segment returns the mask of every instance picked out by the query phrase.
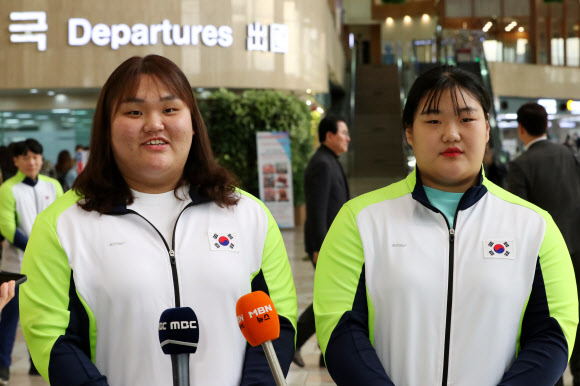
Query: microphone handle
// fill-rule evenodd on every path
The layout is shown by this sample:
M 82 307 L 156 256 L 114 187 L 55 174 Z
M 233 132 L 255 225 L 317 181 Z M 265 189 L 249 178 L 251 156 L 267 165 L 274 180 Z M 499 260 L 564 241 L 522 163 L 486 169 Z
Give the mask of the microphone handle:
M 278 360 L 278 359 L 271 340 L 261 343 L 265 353 L 272 373 L 277 386 L 287 386 L 286 381 Z
M 189 361 L 190 353 L 183 353 L 181 354 L 172 354 L 171 356 L 173 376 L 173 386 L 190 386 L 189 365 Z

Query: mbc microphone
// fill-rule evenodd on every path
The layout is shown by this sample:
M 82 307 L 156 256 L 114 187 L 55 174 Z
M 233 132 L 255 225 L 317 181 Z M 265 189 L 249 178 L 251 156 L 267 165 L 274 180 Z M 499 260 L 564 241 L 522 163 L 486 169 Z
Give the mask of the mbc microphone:
M 159 326 L 159 337 L 161 347 L 164 353 L 171 356 L 174 386 L 189 386 L 189 355 L 196 352 L 199 338 L 198 320 L 193 310 L 187 306 L 180 308 L 174 308 L 165 310 L 160 317 Z
M 239 326 L 244 336 L 251 346 L 262 345 L 277 386 L 286 386 L 286 382 L 273 346 L 271 341 L 278 338 L 280 334 L 280 324 L 277 312 L 269 296 L 265 293 L 261 291 L 256 291 L 241 297 L 238 301 L 236 307 L 236 313 Z

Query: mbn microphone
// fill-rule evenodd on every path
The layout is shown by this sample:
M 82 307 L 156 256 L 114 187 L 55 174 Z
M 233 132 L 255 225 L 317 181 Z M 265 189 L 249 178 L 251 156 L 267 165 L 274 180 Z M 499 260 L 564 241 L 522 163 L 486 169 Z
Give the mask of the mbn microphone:
M 262 345 L 277 386 L 286 386 L 286 382 L 273 346 L 271 341 L 278 338 L 280 334 L 280 324 L 277 312 L 269 296 L 265 293 L 261 291 L 256 291 L 243 296 L 238 300 L 236 308 L 236 313 L 239 326 L 244 336 L 251 346 Z
M 173 375 L 173 386 L 189 386 L 189 355 L 196 352 L 199 339 L 199 329 L 197 317 L 192 309 L 188 307 L 174 308 L 165 310 L 160 317 L 159 326 L 159 337 L 162 350 L 166 354 L 171 355 Z

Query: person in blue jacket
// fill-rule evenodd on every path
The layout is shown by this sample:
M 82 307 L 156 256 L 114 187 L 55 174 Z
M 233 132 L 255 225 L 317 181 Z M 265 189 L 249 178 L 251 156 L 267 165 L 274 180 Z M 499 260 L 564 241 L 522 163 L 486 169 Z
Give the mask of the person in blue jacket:
M 390 385 L 405 386 L 454 385 L 458 386 L 527 385 L 553 386 L 564 371 L 573 348 L 578 320 L 578 302 L 573 268 L 565 242 L 553 220 L 547 212 L 509 193 L 487 180 L 481 167 L 490 129 L 489 120 L 491 98 L 479 79 L 473 74 L 453 66 L 440 66 L 420 75 L 410 89 L 402 118 L 406 139 L 413 149 L 417 166 L 406 179 L 347 202 L 336 217 L 322 246 L 315 275 L 314 304 L 317 336 L 332 378 L 339 385 Z

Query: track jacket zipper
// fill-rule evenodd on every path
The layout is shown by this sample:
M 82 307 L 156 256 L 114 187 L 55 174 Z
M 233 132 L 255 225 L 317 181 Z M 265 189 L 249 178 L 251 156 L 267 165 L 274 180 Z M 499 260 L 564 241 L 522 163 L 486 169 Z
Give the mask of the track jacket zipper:
M 453 300 L 454 266 L 454 253 L 457 228 L 457 220 L 459 212 L 468 208 L 480 199 L 488 191 L 483 185 L 483 175 L 481 171 L 476 184 L 465 191 L 457 205 L 452 227 L 444 214 L 437 208 L 432 205 L 422 187 L 421 179 L 417 169 L 416 179 L 417 183 L 412 189 L 412 195 L 415 200 L 436 213 L 440 213 L 443 217 L 448 229 L 448 243 L 449 247 L 448 264 L 448 273 L 447 294 L 446 315 L 445 330 L 442 377 L 442 385 L 447 386 L 449 373 L 449 357 L 451 334 L 451 325 Z
M 194 205 L 193 203 L 189 203 L 189 204 L 185 206 L 179 214 L 175 222 L 172 235 L 172 244 L 171 249 L 166 240 L 159 230 L 146 218 L 137 212 L 128 208 L 126 212 L 134 214 L 144 219 L 148 224 L 152 226 L 154 230 L 158 233 L 164 244 L 168 253 L 172 274 L 174 290 L 175 303 L 175 307 L 180 307 L 180 300 L 179 281 L 176 264 L 175 245 L 175 235 L 178 222 L 181 216 L 186 209 Z
M 446 312 L 445 336 L 444 343 L 444 355 L 442 379 L 442 386 L 447 386 L 449 363 L 450 337 L 453 296 L 454 261 L 455 230 L 457 225 L 457 218 L 459 211 L 459 204 L 455 212 L 453 228 L 450 226 L 444 214 L 440 212 L 443 216 L 447 225 L 449 234 L 449 248 L 448 271 L 447 299 Z

